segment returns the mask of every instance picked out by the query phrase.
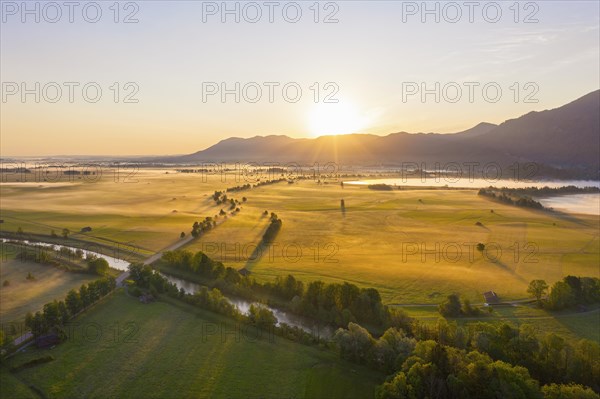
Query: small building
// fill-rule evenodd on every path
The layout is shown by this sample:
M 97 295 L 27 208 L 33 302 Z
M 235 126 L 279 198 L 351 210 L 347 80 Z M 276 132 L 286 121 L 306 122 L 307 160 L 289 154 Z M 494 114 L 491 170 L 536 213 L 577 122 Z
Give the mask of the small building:
M 92 231 L 92 228 L 88 226 L 83 228 L 79 231 L 82 233 L 84 233 Z
M 483 293 L 484 301 L 487 304 L 492 304 L 499 303 L 499 298 L 495 292 L 493 291 L 488 291 Z
M 37 338 L 36 337 L 35 343 L 38 348 L 48 348 L 57 345 L 61 342 L 60 337 L 56 334 L 52 333 L 50 334 L 44 335 Z
M 246 277 L 250 275 L 251 273 L 248 269 L 244 268 L 238 270 L 239 274 L 243 276 L 244 277 Z

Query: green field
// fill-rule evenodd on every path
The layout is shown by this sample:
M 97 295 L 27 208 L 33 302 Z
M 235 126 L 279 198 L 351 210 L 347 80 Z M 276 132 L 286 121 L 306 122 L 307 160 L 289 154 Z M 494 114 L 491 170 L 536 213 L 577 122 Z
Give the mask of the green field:
M 7 375 L 7 367 L 22 364 L 28 360 L 50 354 L 55 361 L 17 372 L 13 375 L 27 385 L 32 385 L 49 397 L 78 397 L 95 398 L 118 397 L 171 398 L 192 397 L 229 398 L 290 397 L 365 398 L 372 397 L 375 386 L 383 381 L 385 376 L 362 367 L 341 361 L 334 352 L 295 343 L 264 332 L 258 337 L 257 331 L 249 327 L 243 330 L 230 320 L 172 300 L 160 301 L 143 305 L 119 289 L 114 295 L 73 321 L 69 340 L 53 349 L 45 350 L 31 349 L 10 359 L 8 364 L 2 370 L 2 381 L 8 381 L 10 389 L 15 389 L 16 382 Z M 2 397 L 15 397 L 7 389 L 3 385 Z
M 0 287 L 0 322 L 4 325 L 23 322 L 27 312 L 35 312 L 42 309 L 43 305 L 56 299 L 61 299 L 65 297 L 69 290 L 80 287 L 84 283 L 97 279 L 99 277 L 89 274 L 68 272 L 49 265 L 38 264 L 31 261 L 24 261 L 13 257 L 0 262 L 0 282 L 8 280 L 10 285 Z M 26 280 L 29 272 L 36 278 L 33 280 Z
M 564 337 L 571 342 L 584 338 L 600 343 L 600 309 L 597 305 L 589 308 L 584 312 L 579 312 L 572 310 L 557 312 L 549 312 L 531 305 L 522 305 L 518 306 L 495 306 L 493 312 L 484 316 L 475 318 L 468 317 L 451 320 L 461 325 L 479 321 L 497 324 L 506 322 L 515 326 L 526 324 L 533 325 L 539 334 L 555 333 Z M 408 315 L 429 325 L 435 325 L 441 317 L 436 306 L 408 306 L 402 308 Z
M 322 184 L 312 180 L 300 180 L 293 184 L 279 183 L 228 194 L 230 198 L 248 197 L 239 214 L 227 217 L 217 228 L 187 246 L 192 251 L 202 250 L 227 266 L 249 269 L 257 280 L 272 280 L 275 276 L 291 273 L 304 280 L 346 281 L 379 289 L 386 304 L 438 303 L 449 293 L 457 292 L 476 303 L 482 301 L 482 292 L 493 289 L 504 300 L 525 298 L 529 280 L 540 278 L 551 284 L 569 274 L 600 277 L 599 216 L 559 214 L 509 206 L 478 196 L 476 190 L 424 190 L 374 191 L 367 188 L 336 183 Z M 178 174 L 164 170 L 142 170 L 135 178 L 138 182 L 124 183 L 103 178 L 99 183 L 71 183 L 56 185 L 3 186 L 2 230 L 15 231 L 20 226 L 27 232 L 49 234 L 50 229 L 68 228 L 76 232 L 83 226 L 93 226 L 93 232 L 76 235 L 80 239 L 104 240 L 135 245 L 148 254 L 166 247 L 176 241 L 182 231 L 189 233 L 193 222 L 218 213 L 223 206 L 217 206 L 210 197 L 214 191 L 246 183 L 231 176 L 224 178 L 194 174 Z M 273 245 L 256 252 L 256 247 L 268 223 L 264 210 L 277 213 L 283 221 L 283 226 Z M 483 253 L 475 249 L 476 243 L 485 243 L 488 249 Z M 345 199 L 345 212 L 340 209 L 340 199 Z

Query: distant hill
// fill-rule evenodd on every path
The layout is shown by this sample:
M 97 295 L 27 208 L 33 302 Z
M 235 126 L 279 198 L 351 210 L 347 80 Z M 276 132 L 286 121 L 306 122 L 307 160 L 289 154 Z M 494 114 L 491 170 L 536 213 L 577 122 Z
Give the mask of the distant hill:
M 296 139 L 281 135 L 259 136 L 248 138 L 228 138 L 204 150 L 187 155 L 166 158 L 160 160 L 177 163 L 218 162 L 263 162 L 292 163 L 334 162 L 350 165 L 400 165 L 404 162 L 426 163 L 428 167 L 436 162 L 442 163 L 455 162 L 495 162 L 501 165 L 509 165 L 515 162 L 534 162 L 539 164 L 545 175 L 559 177 L 570 177 L 598 179 L 600 164 L 600 91 L 594 91 L 570 103 L 555 109 L 529 113 L 518 118 L 505 121 L 499 125 L 481 123 L 468 130 L 452 134 L 420 133 L 415 134 L 403 132 L 381 136 L 366 134 L 354 134 L 320 137 L 312 139 Z

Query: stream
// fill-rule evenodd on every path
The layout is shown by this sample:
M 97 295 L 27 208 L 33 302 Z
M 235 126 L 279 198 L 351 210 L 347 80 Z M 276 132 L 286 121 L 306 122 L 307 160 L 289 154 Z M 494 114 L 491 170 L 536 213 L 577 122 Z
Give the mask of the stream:
M 262 304 L 269 309 L 273 313 L 277 320 L 277 325 L 284 323 L 294 327 L 300 328 L 316 337 L 327 339 L 331 338 L 335 331 L 332 327 L 324 325 L 314 320 Z M 130 262 L 89 250 L 82 249 L 84 256 L 92 255 L 104 258 L 108 263 L 111 268 L 122 271 L 127 271 Z M 158 273 L 164 278 L 189 294 L 193 294 L 199 290 L 202 285 L 162 273 Z M 4 243 L 8 241 L 31 246 L 38 246 L 55 250 L 59 250 L 65 248 L 75 252 L 79 248 L 56 244 L 40 242 L 34 242 L 27 240 L 11 240 L 1 239 L 0 242 Z M 247 314 L 252 303 L 255 303 L 245 299 L 224 295 L 242 314 Z

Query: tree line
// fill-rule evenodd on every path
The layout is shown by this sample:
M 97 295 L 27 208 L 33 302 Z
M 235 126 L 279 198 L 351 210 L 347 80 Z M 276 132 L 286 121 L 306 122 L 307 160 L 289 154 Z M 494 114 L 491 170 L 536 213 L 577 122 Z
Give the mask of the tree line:
M 507 323 L 497 325 L 481 322 L 462 326 L 440 319 L 435 327 L 429 327 L 412 319 L 404 328 L 390 328 L 377 340 L 366 329 L 355 323 L 350 323 L 347 329 L 339 328 L 334 337 L 341 357 L 390 374 L 385 383 L 377 388 L 376 397 L 381 398 L 525 398 L 561 398 L 565 399 L 588 398 L 598 398 L 597 393 L 600 389 L 600 345 L 590 340 L 581 340 L 572 344 L 552 332 L 540 337 L 533 326 L 526 324 L 516 328 Z
M 485 189 L 483 188 L 479 190 L 478 195 L 485 196 L 494 200 L 510 205 L 521 207 L 531 208 L 536 209 L 544 209 L 543 205 L 539 202 L 534 200 L 528 196 L 521 195 L 514 191 L 509 194 L 502 190 L 498 190 L 493 188 Z
M 67 322 L 76 315 L 90 306 L 114 290 L 116 285 L 114 277 L 106 277 L 82 285 L 78 290 L 70 290 L 64 301 L 59 301 L 55 300 L 44 305 L 42 311 L 38 311 L 34 314 L 27 312 L 25 319 L 25 324 L 36 338 L 50 332 L 55 332 L 61 339 L 65 337 L 64 327 Z
M 561 310 L 600 302 L 600 279 L 591 277 L 578 277 L 570 275 L 554 283 L 550 288 L 544 280 L 532 280 L 529 285 L 527 292 L 537 300 L 539 306 L 551 310 Z
M 280 230 L 282 226 L 282 220 L 278 218 L 278 217 L 275 213 L 271 212 L 270 219 L 270 223 L 267 228 L 262 238 L 262 244 L 268 244 L 272 243 Z
M 83 249 L 77 249 L 73 250 L 62 246 L 58 249 L 36 245 L 30 246 L 24 246 L 19 243 L 14 246 L 20 249 L 15 258 L 22 261 L 28 261 L 60 268 L 66 271 L 80 273 L 88 273 L 103 276 L 107 274 L 109 270 L 109 264 L 105 259 L 89 253 L 85 255 Z
M 186 250 L 165 251 L 162 259 L 168 266 L 178 270 L 182 270 L 196 274 L 203 278 L 204 282 L 213 282 L 214 286 L 225 292 L 252 300 L 267 298 L 277 307 L 283 308 L 296 314 L 312 318 L 334 326 L 347 326 L 349 322 L 353 321 L 381 326 L 386 325 L 392 318 L 390 309 L 382 304 L 381 296 L 375 288 L 360 288 L 353 284 L 345 282 L 341 284 L 318 281 L 312 281 L 306 285 L 291 275 L 283 277 L 279 276 L 272 282 L 261 283 L 248 276 L 243 276 L 236 270 L 230 267 L 226 267 L 220 262 L 213 260 L 201 251 L 194 254 Z
M 271 310 L 258 303 L 251 304 L 248 314 L 242 314 L 222 293 L 218 288 L 211 288 L 203 286 L 193 294 L 187 294 L 183 289 L 179 289 L 172 283 L 155 271 L 148 265 L 134 263 L 129 266 L 130 276 L 136 286 L 151 293 L 154 297 L 162 294 L 200 308 L 212 311 L 232 318 L 243 323 L 277 334 L 288 339 L 303 343 L 314 344 L 319 343 L 319 338 L 314 336 L 303 330 L 283 323 L 276 325 L 277 321 Z
M 526 324 L 516 327 L 508 323 L 496 324 L 478 322 L 462 326 L 440 319 L 434 328 L 408 316 L 404 311 L 383 305 L 378 290 L 371 288 L 361 288 L 349 283 L 301 282 L 291 275 L 278 277 L 272 282 L 259 283 L 248 276 L 224 277 L 234 275 L 235 270 L 211 259 L 201 252 L 194 254 L 188 251 L 173 251 L 162 258 L 174 266 L 202 273 L 209 280 L 218 276 L 214 285 L 231 293 L 254 300 L 261 298 L 274 306 L 342 328 L 337 331 L 334 340 L 341 357 L 391 374 L 387 382 L 378 388 L 377 395 L 381 398 L 486 398 L 509 397 L 555 398 L 562 394 L 566 398 L 597 397 L 593 390 L 600 391 L 600 345 L 592 341 L 582 340 L 572 343 L 553 333 L 540 336 L 533 326 Z M 204 288 L 187 300 L 218 312 L 244 318 L 233 306 L 226 305 L 220 290 Z M 289 338 L 309 342 L 315 340 L 287 326 L 277 328 L 278 333 L 285 336 L 285 331 L 291 330 Z M 472 314 L 474 307 L 456 297 L 452 308 L 460 314 Z M 271 325 L 268 310 L 253 309 L 254 324 L 259 320 L 262 326 Z M 377 339 L 364 326 L 385 332 Z M 582 288 L 582 297 L 588 297 L 591 291 Z M 491 382 L 483 387 L 482 380 Z

